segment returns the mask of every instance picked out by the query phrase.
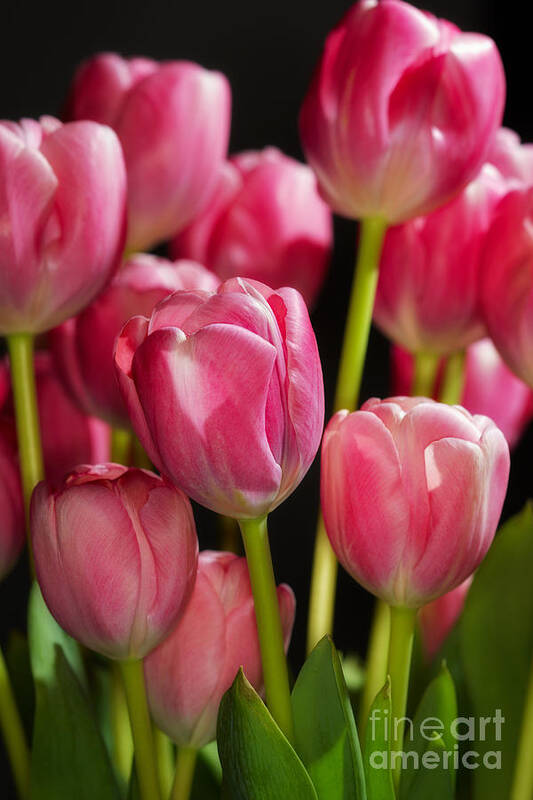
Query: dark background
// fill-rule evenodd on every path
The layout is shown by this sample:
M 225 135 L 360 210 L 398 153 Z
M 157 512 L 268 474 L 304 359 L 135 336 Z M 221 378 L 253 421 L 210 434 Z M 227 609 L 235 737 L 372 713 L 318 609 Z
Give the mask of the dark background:
M 190 59 L 225 72 L 233 86 L 232 152 L 273 144 L 295 157 L 302 158 L 297 129 L 298 110 L 326 34 L 352 3 L 345 0 L 312 3 L 302 0 L 269 0 L 265 3 L 240 0 L 182 2 L 97 0 L 93 2 L 10 4 L 3 8 L 0 53 L 0 118 L 36 117 L 44 113 L 58 114 L 75 67 L 84 58 L 101 50 L 113 50 L 125 55 L 144 55 L 159 59 Z M 430 0 L 414 4 L 452 20 L 466 30 L 476 30 L 493 36 L 500 48 L 507 73 L 508 97 L 505 124 L 516 129 L 524 140 L 533 140 L 533 120 L 529 82 L 531 55 L 529 26 L 520 21 L 521 3 L 489 0 Z M 271 517 L 271 540 L 277 578 L 291 584 L 297 594 L 298 610 L 290 662 L 297 671 L 304 656 L 307 599 L 317 503 L 318 472 L 316 463 L 300 488 Z M 351 275 L 356 235 L 356 224 L 338 218 L 335 225 L 335 249 L 331 270 L 313 319 L 322 357 L 327 397 L 332 398 Z M 343 573 L 340 577 L 335 639 L 339 649 L 364 652 L 373 600 Z M 21 565 L 0 587 L 0 632 L 3 643 L 10 628 L 24 626 L 25 565 Z M 533 432 L 531 428 L 515 451 L 505 516 L 519 509 L 531 491 L 531 452 L 533 448 Z M 388 395 L 388 344 L 373 331 L 361 397 Z M 213 545 L 213 516 L 203 512 L 197 515 L 201 546 Z M 7 771 L 0 771 L 0 796 L 6 799 L 4 777 Z

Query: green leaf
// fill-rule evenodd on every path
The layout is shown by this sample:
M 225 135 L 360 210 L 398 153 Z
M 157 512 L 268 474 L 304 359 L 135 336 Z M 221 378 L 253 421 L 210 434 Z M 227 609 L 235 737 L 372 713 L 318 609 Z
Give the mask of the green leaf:
M 58 800 L 62 798 L 75 798 L 79 800 L 119 800 L 120 795 L 114 777 L 108 754 L 99 732 L 97 722 L 87 696 L 60 646 L 56 643 L 54 668 L 50 670 L 49 653 L 46 657 L 46 681 L 39 681 L 36 685 L 36 696 L 37 702 L 33 744 L 31 776 L 31 800 Z
M 440 766 L 443 762 L 448 748 L 441 736 L 437 737 L 430 742 L 426 742 L 426 748 L 421 754 L 420 768 L 415 773 L 408 795 L 409 800 L 454 800 L 454 785 L 452 776 L 449 770 L 441 769 Z M 401 788 L 403 793 L 403 782 L 405 773 L 402 773 Z M 429 759 L 425 764 L 424 759 Z
M 293 800 L 317 800 L 317 796 L 310 778 L 298 756 L 273 719 L 257 694 L 246 679 L 241 668 L 233 684 L 223 697 L 219 711 L 217 731 L 218 748 L 223 771 L 224 793 L 233 800 L 279 800 L 284 797 Z
M 338 654 L 330 638 L 324 637 L 309 656 L 298 677 L 292 693 L 295 727 L 296 749 L 308 771 L 320 800 L 365 800 L 366 794 L 362 757 L 352 709 Z
M 364 748 L 364 765 L 368 800 L 395 800 L 395 793 L 389 759 L 391 726 L 390 722 L 392 713 L 391 708 L 390 682 L 388 678 L 386 683 L 374 700 L 370 712 L 365 733 Z
M 433 750 L 433 745 L 440 740 L 449 755 L 446 766 L 443 760 L 433 771 L 434 773 L 448 771 L 449 780 L 442 780 L 439 785 L 447 786 L 449 782 L 452 789 L 452 796 L 455 783 L 455 773 L 453 757 L 456 742 L 452 724 L 457 717 L 457 702 L 453 680 L 445 664 L 442 665 L 440 673 L 429 685 L 420 702 L 411 726 L 406 724 L 404 744 L 404 751 L 409 752 L 408 767 L 402 772 L 401 791 L 400 795 L 403 800 L 411 800 L 411 791 L 414 786 L 420 771 L 429 771 L 425 768 L 420 766 L 425 752 Z M 431 780 L 437 784 L 438 779 L 434 776 Z
M 533 513 L 532 506 L 528 504 L 522 512 L 507 522 L 497 536 L 487 557 L 479 569 L 468 595 L 460 626 L 461 649 L 466 681 L 471 701 L 475 728 L 473 740 L 464 742 L 468 749 L 480 753 L 480 767 L 473 772 L 475 800 L 506 800 L 509 796 L 533 652 Z M 497 723 L 498 708 L 505 722 Z M 501 754 L 501 768 L 496 764 L 497 753 Z M 460 728 L 466 735 L 467 729 L 464 723 Z M 488 769 L 487 762 L 494 767 Z

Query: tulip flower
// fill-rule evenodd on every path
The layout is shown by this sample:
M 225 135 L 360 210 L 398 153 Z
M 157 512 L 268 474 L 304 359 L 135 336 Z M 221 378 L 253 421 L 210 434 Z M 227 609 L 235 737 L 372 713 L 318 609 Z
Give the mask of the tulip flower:
M 149 314 L 157 303 L 178 289 L 215 290 L 219 282 L 215 276 L 199 264 L 184 260 L 173 263 L 151 255 L 138 254 L 127 261 L 106 290 L 78 316 L 69 320 L 51 333 L 50 339 L 58 371 L 71 397 L 86 414 L 97 416 L 116 426 L 129 428 L 130 422 L 117 385 L 113 357 L 115 340 L 124 324 L 132 317 L 139 314 Z
M 490 339 L 486 338 L 471 345 L 466 352 L 464 385 L 460 402 L 471 414 L 488 416 L 495 422 L 507 439 L 510 448 L 515 446 L 533 415 L 533 394 L 530 388 L 507 368 Z M 410 394 L 414 375 L 414 358 L 406 351 L 394 345 L 392 349 L 392 378 L 393 394 L 406 395 Z M 441 378 L 439 374 L 435 388 L 437 398 Z
M 38 351 L 35 356 L 35 368 L 37 397 L 45 470 L 48 479 L 55 482 L 80 463 L 101 463 L 109 460 L 110 446 L 110 428 L 99 419 L 88 416 L 81 412 L 65 392 L 59 379 L 50 352 Z M 7 359 L 0 362 L 0 384 L 6 384 L 6 390 L 3 401 L 0 394 L 0 412 L 13 427 L 14 412 L 11 391 L 9 365 Z
M 335 212 L 356 219 L 382 218 L 392 225 L 432 211 L 449 200 L 474 177 L 486 158 L 492 137 L 501 123 L 505 94 L 505 81 L 502 63 L 494 42 L 486 36 L 461 32 L 457 27 L 398 0 L 362 0 L 354 5 L 326 41 L 325 48 L 300 114 L 300 129 L 304 152 L 317 175 L 323 195 Z
M 529 386 L 533 387 L 533 218 L 533 188 L 521 188 L 512 192 L 501 201 L 486 240 L 481 267 L 481 297 L 484 319 L 489 333 L 502 358 L 509 368 Z
M 126 185 L 124 162 L 118 138 L 110 128 L 89 121 L 64 124 L 47 116 L 38 122 L 26 119 L 18 123 L 0 121 L 0 216 L 2 223 L 0 234 L 0 334 L 33 334 L 45 331 L 76 314 L 95 297 L 111 277 L 118 265 L 124 242 Z
M 215 187 L 219 169 L 226 155 L 230 128 L 231 92 L 227 79 L 221 73 L 208 71 L 191 62 L 176 61 L 159 64 L 147 59 L 124 59 L 113 53 L 104 53 L 93 57 L 81 65 L 74 78 L 66 108 L 66 118 L 71 119 L 92 119 L 110 125 L 117 133 L 123 148 L 128 176 L 128 251 L 144 250 L 170 237 L 182 229 L 203 209 Z
M 310 467 L 320 443 L 324 414 L 322 374 L 317 346 L 304 301 L 297 291 L 285 288 L 275 291 L 260 283 L 235 278 L 222 284 L 217 292 L 179 291 L 157 304 L 150 318 L 135 317 L 127 323 L 117 341 L 115 357 L 120 388 L 134 429 L 154 464 L 197 502 L 217 512 L 239 519 L 257 519 L 279 505 L 296 487 Z
M 25 536 L 24 507 L 14 441 L 11 432 L 11 426 L 7 426 L 1 421 L 0 426 L 0 581 L 8 573 L 16 561 L 24 544 Z
M 492 542 L 506 492 L 509 469 L 509 450 L 503 434 L 488 417 L 474 416 L 459 406 L 452 407 L 422 398 L 394 398 L 386 400 L 369 400 L 357 413 L 338 412 L 329 423 L 324 438 L 322 457 L 322 503 L 327 532 L 337 556 L 350 575 L 366 588 L 393 606 L 418 608 L 459 586 L 478 566 Z
M 258 280 L 276 288 L 290 286 L 300 291 L 308 305 L 312 305 L 321 287 L 329 261 L 332 242 L 331 212 L 318 194 L 315 176 L 310 168 L 271 147 L 259 152 L 245 152 L 230 159 L 221 172 L 216 192 L 207 208 L 172 243 L 173 255 L 192 258 L 205 264 L 223 280 L 234 277 L 244 277 Z
M 431 661 L 438 653 L 461 614 L 469 590 L 473 580 L 472 575 L 454 589 L 421 608 L 418 617 L 422 640 L 422 646 L 427 660 Z
M 184 610 L 194 585 L 197 561 L 197 540 L 190 502 L 181 492 L 153 473 L 112 464 L 80 466 L 57 485 L 43 482 L 34 490 L 31 506 L 31 530 L 37 578 L 49 610 L 63 628 L 87 647 L 111 658 L 123 660 L 141 659 L 168 635 Z
M 200 748 L 215 738 L 218 708 L 223 695 L 230 686 L 241 666 L 250 682 L 258 692 L 262 690 L 262 669 L 252 593 L 246 560 L 230 553 L 203 551 L 199 558 L 197 579 L 191 599 L 183 616 L 171 634 L 145 661 L 145 672 L 149 704 L 156 724 L 181 747 Z M 286 648 L 289 642 L 295 613 L 295 600 L 291 589 L 286 585 L 280 585 L 277 590 Z

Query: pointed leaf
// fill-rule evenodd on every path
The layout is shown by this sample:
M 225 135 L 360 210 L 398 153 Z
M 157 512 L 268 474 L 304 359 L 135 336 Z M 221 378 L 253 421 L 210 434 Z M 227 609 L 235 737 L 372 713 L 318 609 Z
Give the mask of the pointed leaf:
M 386 683 L 381 691 L 377 695 L 371 708 L 365 733 L 364 748 L 364 765 L 368 800 L 395 800 L 395 794 L 392 775 L 390 768 L 389 757 L 391 727 L 390 722 L 392 713 L 391 708 L 390 679 Z
M 418 768 L 415 773 L 408 796 L 410 800 L 454 800 L 454 789 L 453 780 L 449 770 L 440 768 L 434 765 L 442 765 L 446 757 L 447 746 L 441 737 L 437 737 L 430 742 L 426 742 L 426 749 L 420 754 L 421 758 Z M 402 789 L 404 773 L 402 773 Z

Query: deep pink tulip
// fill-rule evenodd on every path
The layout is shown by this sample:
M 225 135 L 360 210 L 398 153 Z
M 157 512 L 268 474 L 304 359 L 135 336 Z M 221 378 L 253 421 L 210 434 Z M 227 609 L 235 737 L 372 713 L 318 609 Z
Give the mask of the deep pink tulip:
M 21 552 L 25 539 L 25 525 L 23 499 L 14 439 L 11 426 L 6 425 L 0 420 L 0 581 L 9 572 Z
M 393 225 L 426 213 L 445 203 L 475 176 L 485 159 L 493 135 L 501 123 L 505 94 L 505 81 L 502 63 L 494 42 L 484 35 L 463 33 L 453 25 L 398 0 L 360 0 L 326 39 L 325 48 L 300 114 L 300 132 L 307 159 L 316 172 L 323 195 L 335 211 L 350 218 L 382 217 Z
M 339 411 L 326 428 L 322 452 L 322 505 L 327 532 L 336 555 L 349 574 L 366 588 L 392 605 L 417 608 L 450 591 L 460 584 L 476 569 L 492 542 L 506 493 L 509 470 L 509 449 L 503 435 L 489 418 L 471 415 L 462 407 L 445 405 L 423 398 L 370 399 L 358 412 Z
M 87 647 L 109 657 L 123 660 L 143 658 L 169 634 L 186 606 L 195 581 L 198 545 L 190 503 L 183 493 L 153 473 L 112 464 L 78 467 L 57 486 L 43 482 L 36 487 L 31 501 L 31 527 L 36 573 L 47 606 L 62 627 Z
M 454 589 L 421 608 L 418 617 L 422 641 L 422 645 L 426 659 L 430 661 L 436 656 L 461 614 L 473 577 L 471 576 Z
M 295 289 L 285 288 L 275 291 L 260 283 L 234 278 L 222 284 L 216 292 L 178 292 L 157 305 L 150 319 L 135 316 L 124 328 L 118 340 L 115 355 L 119 383 L 134 428 L 153 463 L 191 497 L 214 511 L 236 518 L 258 518 L 276 507 L 293 491 L 309 469 L 319 446 L 323 425 L 324 404 L 322 372 L 315 337 L 303 298 Z
M 191 599 L 182 618 L 170 636 L 145 660 L 145 672 L 149 704 L 156 724 L 179 745 L 200 748 L 215 738 L 218 709 L 223 695 L 232 683 L 241 665 L 247 678 L 258 692 L 262 689 L 262 667 L 253 601 L 246 560 L 230 553 L 203 551 L 199 558 L 197 579 Z M 293 591 L 285 584 L 278 587 L 277 593 L 286 649 L 289 643 L 295 614 L 295 601 Z
M 124 244 L 125 224 L 126 176 L 121 148 L 115 133 L 108 127 L 91 122 L 78 122 L 64 125 L 49 116 L 38 122 L 26 119 L 18 123 L 0 121 L 0 300 L 0 334 L 43 332 L 77 313 L 93 299 L 111 277 L 118 265 Z
M 173 263 L 152 255 L 138 254 L 127 261 L 108 288 L 89 306 L 82 313 L 51 332 L 50 339 L 58 371 L 66 388 L 73 399 L 85 413 L 97 416 L 119 427 L 129 428 L 130 422 L 117 385 L 113 356 L 115 341 L 125 323 L 136 314 L 149 315 L 156 304 L 170 294 L 179 289 L 215 290 L 220 281 L 208 270 L 192 261 L 182 260 Z
M 52 481 L 58 481 L 65 474 L 81 463 L 100 463 L 110 460 L 110 427 L 100 420 L 82 413 L 66 393 L 58 377 L 52 357 L 48 352 L 38 351 L 34 360 L 39 417 L 46 477 Z M 6 382 L 8 388 L 4 401 L 0 405 L 0 410 L 14 428 L 15 424 L 13 404 L 11 396 L 9 361 L 5 358 L 0 364 L 0 383 Z
M 533 388 L 533 188 L 515 190 L 502 200 L 486 240 L 481 267 L 481 295 L 484 318 L 490 335 L 503 360 L 512 371 Z
M 310 168 L 271 147 L 259 152 L 246 152 L 232 158 L 222 169 L 217 189 L 208 207 L 172 244 L 172 254 L 196 259 L 210 268 L 223 280 L 233 277 L 244 277 L 258 280 L 276 288 L 290 286 L 299 290 L 309 306 L 313 303 L 321 287 L 329 261 L 332 242 L 331 212 L 318 193 L 314 174 Z
M 530 388 L 507 368 L 490 339 L 486 338 L 471 345 L 466 351 L 464 388 L 460 403 L 472 414 L 489 416 L 504 434 L 511 448 L 515 446 L 527 425 L 533 417 L 533 394 Z M 407 395 L 411 393 L 414 375 L 414 360 L 410 353 L 394 345 L 391 352 L 392 370 L 392 389 L 394 394 Z M 443 360 L 435 389 L 434 397 L 437 398 L 442 374 Z
M 108 124 L 117 132 L 124 151 L 128 176 L 128 250 L 144 250 L 168 238 L 186 226 L 208 201 L 215 187 L 219 169 L 227 153 L 231 111 L 231 91 L 227 80 L 221 73 L 208 71 L 196 64 L 184 61 L 159 63 L 145 59 L 124 59 L 116 54 L 104 53 L 93 57 L 80 66 L 75 76 L 67 103 L 66 116 L 72 119 L 91 119 Z

